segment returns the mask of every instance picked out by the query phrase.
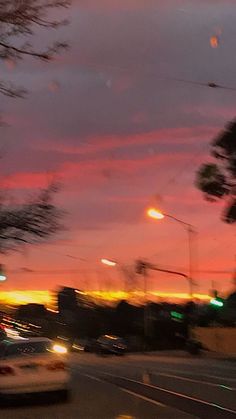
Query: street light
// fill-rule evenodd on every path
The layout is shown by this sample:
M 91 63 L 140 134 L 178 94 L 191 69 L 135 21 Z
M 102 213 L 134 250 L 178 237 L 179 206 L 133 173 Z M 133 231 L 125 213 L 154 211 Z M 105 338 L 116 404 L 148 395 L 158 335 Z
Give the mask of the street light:
M 119 261 L 112 259 L 103 258 L 99 261 L 103 264 L 109 267 L 117 267 L 122 274 L 124 278 L 124 291 L 128 293 L 133 289 L 133 285 L 132 285 L 134 278 L 134 273 L 130 266 L 124 264 Z
M 110 267 L 112 267 L 117 266 L 117 262 L 113 260 L 105 258 L 102 258 L 101 261 L 101 263 Z
M 169 214 L 164 213 L 159 210 L 155 208 L 150 208 L 148 209 L 147 210 L 147 216 L 153 219 L 158 220 L 162 219 L 166 217 L 167 217 L 177 222 L 183 226 L 186 230 L 188 234 L 189 259 L 189 274 L 188 278 L 189 286 L 189 293 L 191 297 L 193 293 L 193 234 L 196 233 L 196 229 L 190 224 L 183 221 Z
M 147 215 L 151 218 L 156 219 L 160 220 L 158 219 L 162 219 L 164 218 L 164 214 L 158 210 L 154 208 L 149 208 L 147 211 Z
M 0 282 L 2 282 L 6 281 L 7 278 L 4 267 L 1 263 L 0 266 Z

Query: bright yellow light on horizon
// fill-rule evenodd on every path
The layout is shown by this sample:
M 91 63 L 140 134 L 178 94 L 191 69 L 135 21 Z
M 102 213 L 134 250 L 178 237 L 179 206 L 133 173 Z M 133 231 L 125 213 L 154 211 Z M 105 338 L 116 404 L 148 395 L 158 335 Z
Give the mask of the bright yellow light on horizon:
M 103 258 L 102 257 L 101 262 L 102 264 L 113 267 L 117 265 L 117 262 L 114 261 L 109 259 Z
M 55 297 L 49 291 L 45 290 L 29 290 L 25 291 L 19 290 L 21 291 L 0 291 L 0 303 L 14 306 L 22 304 L 35 303 L 43 304 L 53 312 L 57 312 L 54 309 L 53 302 Z M 143 301 L 144 295 L 144 291 L 139 291 L 127 292 L 120 290 L 101 291 L 95 290 L 91 290 L 87 291 L 84 291 L 83 294 L 91 298 L 95 301 L 102 301 L 112 303 L 122 300 L 126 300 L 131 302 L 134 301 L 138 303 Z M 166 299 L 172 301 L 189 300 L 190 297 L 189 294 L 181 292 L 166 292 L 150 290 L 147 294 L 150 301 L 157 299 Z M 209 301 L 212 297 L 206 294 L 199 294 L 197 293 L 193 295 L 193 298 L 204 301 Z
M 47 306 L 49 306 L 52 300 L 52 296 L 50 292 L 46 290 L 13 290 L 11 291 L 0 291 L 0 303 L 3 302 L 6 304 L 12 305 L 16 305 L 33 303 L 44 304 Z
M 159 220 L 164 218 L 164 214 L 162 212 L 155 208 L 149 208 L 147 211 L 148 218 L 149 217 L 154 219 L 158 219 Z

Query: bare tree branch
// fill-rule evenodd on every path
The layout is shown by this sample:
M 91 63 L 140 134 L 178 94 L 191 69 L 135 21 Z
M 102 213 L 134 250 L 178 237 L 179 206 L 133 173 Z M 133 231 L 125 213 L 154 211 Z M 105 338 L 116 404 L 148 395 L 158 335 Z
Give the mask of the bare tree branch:
M 46 61 L 50 61 L 57 54 L 68 47 L 67 43 L 63 41 L 57 41 L 42 50 L 38 49 L 29 40 L 33 41 L 36 34 L 35 32 L 37 28 L 46 29 L 56 29 L 60 26 L 69 23 L 64 19 L 59 20 L 48 18 L 54 13 L 56 9 L 62 9 L 68 7 L 71 2 L 68 0 L 0 0 L 0 59 L 5 60 L 10 59 L 16 61 L 22 60 L 24 57 L 28 56 Z M 25 96 L 25 90 L 11 86 L 3 80 L 0 81 L 0 93 L 15 98 Z
M 18 206 L 9 206 L 5 204 L 1 206 L 0 217 L 0 253 L 5 253 L 11 250 L 15 250 L 23 244 L 35 243 L 39 243 L 58 232 L 62 227 L 61 222 L 61 218 L 63 215 L 63 211 L 57 209 L 53 202 L 53 198 L 58 189 L 54 183 L 47 188 L 41 191 L 38 196 L 32 199 L 28 203 Z

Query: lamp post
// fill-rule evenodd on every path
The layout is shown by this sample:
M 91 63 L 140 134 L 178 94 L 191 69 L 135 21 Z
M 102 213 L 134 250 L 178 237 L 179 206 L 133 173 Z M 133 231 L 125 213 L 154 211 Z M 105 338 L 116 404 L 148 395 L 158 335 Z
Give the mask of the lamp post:
M 147 216 L 151 218 L 156 220 L 160 220 L 166 217 L 171 219 L 177 222 L 183 226 L 187 232 L 188 238 L 188 248 L 189 270 L 188 280 L 189 286 L 189 293 L 192 298 L 193 292 L 193 284 L 194 286 L 193 277 L 193 263 L 194 257 L 193 252 L 194 254 L 193 247 L 193 238 L 195 233 L 196 235 L 196 230 L 193 225 L 192 225 L 181 220 L 176 217 L 169 214 L 163 213 L 157 209 L 155 208 L 149 208 L 147 211 Z
M 124 278 L 124 291 L 126 292 L 128 292 L 133 288 L 129 286 L 133 278 L 133 273 L 130 269 L 130 267 L 114 259 L 103 258 L 99 260 L 101 261 L 100 262 L 108 267 L 117 267 L 122 274 Z

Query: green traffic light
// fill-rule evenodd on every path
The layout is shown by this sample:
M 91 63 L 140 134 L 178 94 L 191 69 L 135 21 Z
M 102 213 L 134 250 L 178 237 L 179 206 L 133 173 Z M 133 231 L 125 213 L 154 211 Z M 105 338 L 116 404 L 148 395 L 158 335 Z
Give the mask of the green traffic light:
M 210 304 L 217 307 L 223 307 L 224 303 L 222 300 L 222 299 L 217 298 L 213 298 L 212 300 L 211 298 Z
M 181 320 L 183 319 L 184 315 L 175 311 L 171 311 L 171 317 L 176 319 Z

